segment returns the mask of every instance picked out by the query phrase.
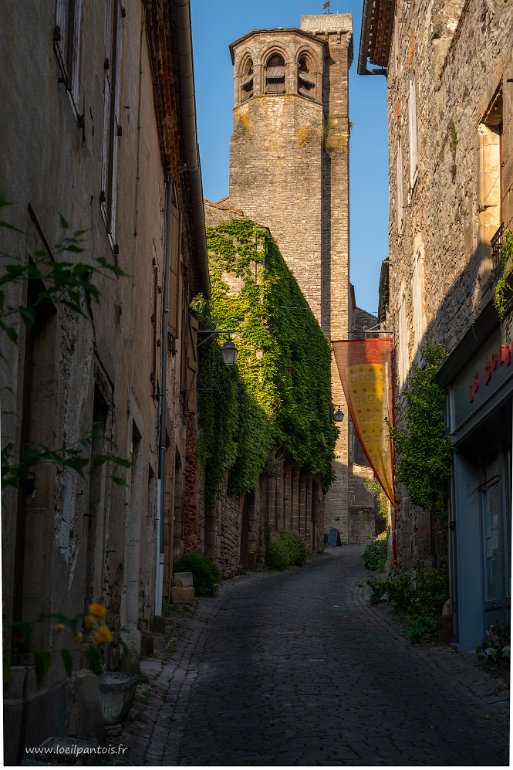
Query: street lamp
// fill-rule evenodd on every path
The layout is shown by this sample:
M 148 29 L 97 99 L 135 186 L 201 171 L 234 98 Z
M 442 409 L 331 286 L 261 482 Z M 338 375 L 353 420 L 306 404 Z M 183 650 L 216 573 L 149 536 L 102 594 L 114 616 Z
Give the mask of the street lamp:
M 198 334 L 209 335 L 198 343 L 198 348 L 214 336 L 217 335 L 228 335 L 228 340 L 221 346 L 221 352 L 224 364 L 228 366 L 232 366 L 235 365 L 237 358 L 237 349 L 234 343 L 231 339 L 231 334 L 235 333 L 234 330 L 198 330 Z
M 230 366 L 235 365 L 237 358 L 237 349 L 233 341 L 229 338 L 223 345 L 221 349 L 221 352 L 225 365 Z
M 341 405 L 338 405 L 334 413 L 334 420 L 337 422 L 342 422 L 344 418 L 344 414 L 340 406 Z

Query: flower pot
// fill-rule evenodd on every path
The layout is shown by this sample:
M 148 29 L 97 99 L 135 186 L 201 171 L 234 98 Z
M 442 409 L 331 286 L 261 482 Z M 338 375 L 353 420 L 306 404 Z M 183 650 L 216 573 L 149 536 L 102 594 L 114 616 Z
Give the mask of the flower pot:
M 111 725 L 119 723 L 127 713 L 134 699 L 137 682 L 137 676 L 123 672 L 109 672 L 100 675 L 98 678 L 98 685 L 103 718 L 106 725 Z

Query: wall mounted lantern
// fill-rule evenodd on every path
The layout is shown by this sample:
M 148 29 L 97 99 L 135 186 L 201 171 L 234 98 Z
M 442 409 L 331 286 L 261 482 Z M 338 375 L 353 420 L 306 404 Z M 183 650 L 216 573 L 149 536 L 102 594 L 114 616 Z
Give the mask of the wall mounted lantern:
M 198 343 L 198 348 L 214 336 L 217 335 L 228 335 L 228 340 L 224 342 L 221 348 L 221 352 L 225 365 L 230 366 L 235 365 L 237 358 L 237 349 L 231 338 L 231 334 L 235 333 L 234 330 L 198 330 L 198 335 L 208 335 Z
M 344 414 L 340 406 L 341 405 L 338 405 L 335 410 L 334 415 L 334 420 L 337 422 L 342 422 L 344 418 Z

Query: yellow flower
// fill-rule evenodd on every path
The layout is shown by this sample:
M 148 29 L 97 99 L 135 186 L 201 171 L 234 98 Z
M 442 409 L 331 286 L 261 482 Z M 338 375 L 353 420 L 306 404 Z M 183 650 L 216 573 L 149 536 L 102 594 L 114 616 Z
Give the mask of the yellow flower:
M 106 617 L 107 611 L 106 607 L 98 603 L 91 603 L 88 608 L 88 614 L 92 616 L 98 620 L 102 620 Z
M 90 629 L 94 626 L 97 625 L 97 619 L 92 615 L 90 614 L 84 617 L 84 625 L 86 629 Z
M 61 633 L 63 630 L 64 632 L 65 626 L 61 623 L 59 623 L 54 625 L 54 629 L 53 629 L 55 633 Z
M 112 640 L 112 633 L 107 626 L 104 625 L 99 627 L 94 637 L 94 642 L 97 644 L 106 644 Z
M 84 636 L 81 632 L 74 634 L 72 638 L 73 642 L 77 644 L 81 643 L 83 640 Z

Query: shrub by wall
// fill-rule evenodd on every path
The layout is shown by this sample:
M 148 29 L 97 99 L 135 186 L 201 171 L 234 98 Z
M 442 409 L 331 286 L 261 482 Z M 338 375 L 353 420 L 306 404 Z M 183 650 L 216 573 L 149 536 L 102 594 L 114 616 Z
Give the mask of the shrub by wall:
M 267 548 L 266 559 L 267 565 L 273 569 L 283 569 L 292 566 L 301 566 L 304 562 L 308 554 L 308 549 L 305 543 L 299 534 L 294 531 L 282 531 L 272 537 Z
M 191 551 L 178 558 L 173 567 L 173 572 L 192 572 L 193 576 L 194 586 L 196 595 L 203 596 L 215 596 L 221 583 L 221 578 L 219 570 L 216 564 L 209 558 L 195 551 Z
M 375 571 L 384 569 L 387 557 L 388 539 L 388 532 L 384 531 L 377 536 L 373 542 L 367 545 L 364 551 L 363 558 L 364 564 L 367 569 Z

